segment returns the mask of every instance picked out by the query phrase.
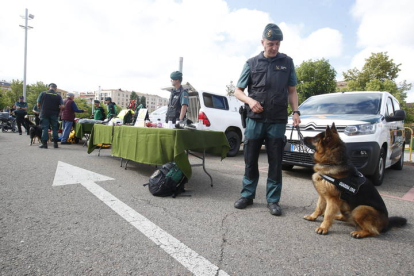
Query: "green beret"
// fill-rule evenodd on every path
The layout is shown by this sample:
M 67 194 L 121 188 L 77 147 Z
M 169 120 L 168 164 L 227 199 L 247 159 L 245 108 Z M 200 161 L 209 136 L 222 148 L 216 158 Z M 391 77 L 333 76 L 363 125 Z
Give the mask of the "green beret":
M 180 80 L 181 82 L 182 78 L 182 73 L 179 71 L 175 71 L 170 74 L 170 78 L 173 80 Z
M 277 40 L 279 41 L 283 41 L 283 34 L 280 28 L 276 25 L 272 23 L 269 23 L 265 28 L 263 34 L 263 38 L 269 40 L 269 41 L 273 41 Z

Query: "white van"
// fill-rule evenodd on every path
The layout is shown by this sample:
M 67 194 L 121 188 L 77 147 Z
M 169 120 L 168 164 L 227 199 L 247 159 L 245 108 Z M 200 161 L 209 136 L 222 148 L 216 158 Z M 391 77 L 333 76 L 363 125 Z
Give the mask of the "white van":
M 300 105 L 301 119 L 300 130 L 303 136 L 314 136 L 323 131 L 334 122 L 341 138 L 346 143 L 348 156 L 357 169 L 370 178 L 375 185 L 382 185 L 385 169 L 391 167 L 398 170 L 402 170 L 404 162 L 405 132 L 404 125 L 405 111 L 400 110 L 400 105 L 396 98 L 387 92 L 359 91 L 361 92 L 347 92 L 326 94 L 310 97 Z M 289 170 L 296 166 L 310 167 L 314 165 L 311 154 L 297 151 L 294 145 L 299 143 L 296 130 L 290 139 L 292 128 L 292 118 L 290 117 L 287 127 L 286 134 L 288 141 L 285 148 L 283 158 L 283 169 Z
M 244 130 L 242 126 L 239 110 L 242 103 L 233 96 L 228 96 L 206 91 L 198 91 L 188 83 L 182 85 L 189 93 L 189 106 L 187 110 L 187 118 L 194 122 L 197 129 L 202 130 L 207 130 L 220 131 L 224 132 L 228 140 L 230 147 L 230 149 L 227 156 L 232 157 L 238 154 L 242 141 L 244 141 Z M 168 87 L 163 90 L 171 91 L 172 87 Z

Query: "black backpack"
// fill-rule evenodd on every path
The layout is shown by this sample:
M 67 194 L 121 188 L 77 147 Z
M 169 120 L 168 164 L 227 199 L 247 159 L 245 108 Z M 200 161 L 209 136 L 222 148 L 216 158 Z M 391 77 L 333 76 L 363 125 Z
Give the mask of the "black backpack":
M 179 194 L 185 192 L 184 188 L 184 184 L 188 182 L 187 178 L 174 162 L 170 162 L 165 164 L 159 169 L 152 174 L 149 179 L 149 183 L 143 185 L 146 186 L 147 184 L 152 195 L 157 196 L 164 197 L 171 196 L 174 198 Z

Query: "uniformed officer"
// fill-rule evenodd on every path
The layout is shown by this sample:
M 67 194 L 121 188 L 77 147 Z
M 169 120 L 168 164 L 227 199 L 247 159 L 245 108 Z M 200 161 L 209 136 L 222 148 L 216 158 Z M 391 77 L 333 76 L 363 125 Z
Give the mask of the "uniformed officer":
M 40 123 L 42 130 L 42 135 L 41 139 L 42 145 L 39 146 L 39 148 L 48 148 L 47 142 L 49 137 L 48 134 L 49 125 L 51 125 L 53 134 L 54 148 L 58 148 L 58 129 L 59 125 L 58 120 L 59 113 L 64 107 L 62 98 L 57 92 L 57 84 L 51 83 L 48 91 L 44 91 L 39 94 L 37 101 L 37 105 L 40 111 Z
M 29 134 L 29 128 L 26 126 L 24 118 L 27 114 L 28 105 L 27 102 L 24 101 L 24 96 L 20 96 L 19 99 L 19 101 L 15 102 L 15 104 L 16 108 L 14 112 L 16 117 L 16 121 L 18 129 L 19 135 L 22 135 L 22 131 L 21 126 L 22 126 L 22 124 L 25 129 L 28 136 Z
M 245 174 L 242 181 L 243 186 L 240 199 L 235 202 L 234 207 L 242 210 L 253 203 L 259 178 L 258 159 L 263 142 L 265 142 L 269 162 L 266 195 L 269 210 L 272 215 L 281 216 L 281 209 L 279 205 L 282 186 L 282 159 L 285 142 L 285 133 L 288 115 L 287 113 L 288 101 L 293 111 L 293 124 L 297 126 L 300 122 L 298 107 L 298 97 L 296 89 L 297 80 L 293 60 L 288 56 L 278 52 L 283 36 L 282 32 L 276 24 L 268 24 L 265 28 L 261 42 L 264 48 L 260 54 L 248 60 L 244 66 L 234 94 L 240 100 L 245 103 L 247 113 L 244 148 L 245 166 Z M 243 91 L 248 87 L 248 97 Z
M 177 119 L 180 121 L 184 119 L 186 115 L 187 110 L 189 103 L 189 96 L 188 91 L 183 88 L 181 84 L 182 82 L 182 72 L 176 71 L 170 74 L 171 81 L 174 88 L 171 92 L 171 95 L 169 101 L 168 108 L 166 116 L 166 124 L 171 120 L 174 125 Z

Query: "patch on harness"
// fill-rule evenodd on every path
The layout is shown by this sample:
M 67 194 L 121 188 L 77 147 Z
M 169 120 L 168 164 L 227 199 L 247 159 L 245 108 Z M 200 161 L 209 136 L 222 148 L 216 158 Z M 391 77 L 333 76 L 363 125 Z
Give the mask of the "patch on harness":
M 320 174 L 321 177 L 325 180 L 334 185 L 339 191 L 344 192 L 351 195 L 356 195 L 358 192 L 360 188 L 366 181 L 366 180 L 365 176 L 360 173 L 359 171 L 355 170 L 356 171 L 351 171 L 351 173 L 347 176 L 349 177 L 339 179 L 331 177 L 327 175 Z

